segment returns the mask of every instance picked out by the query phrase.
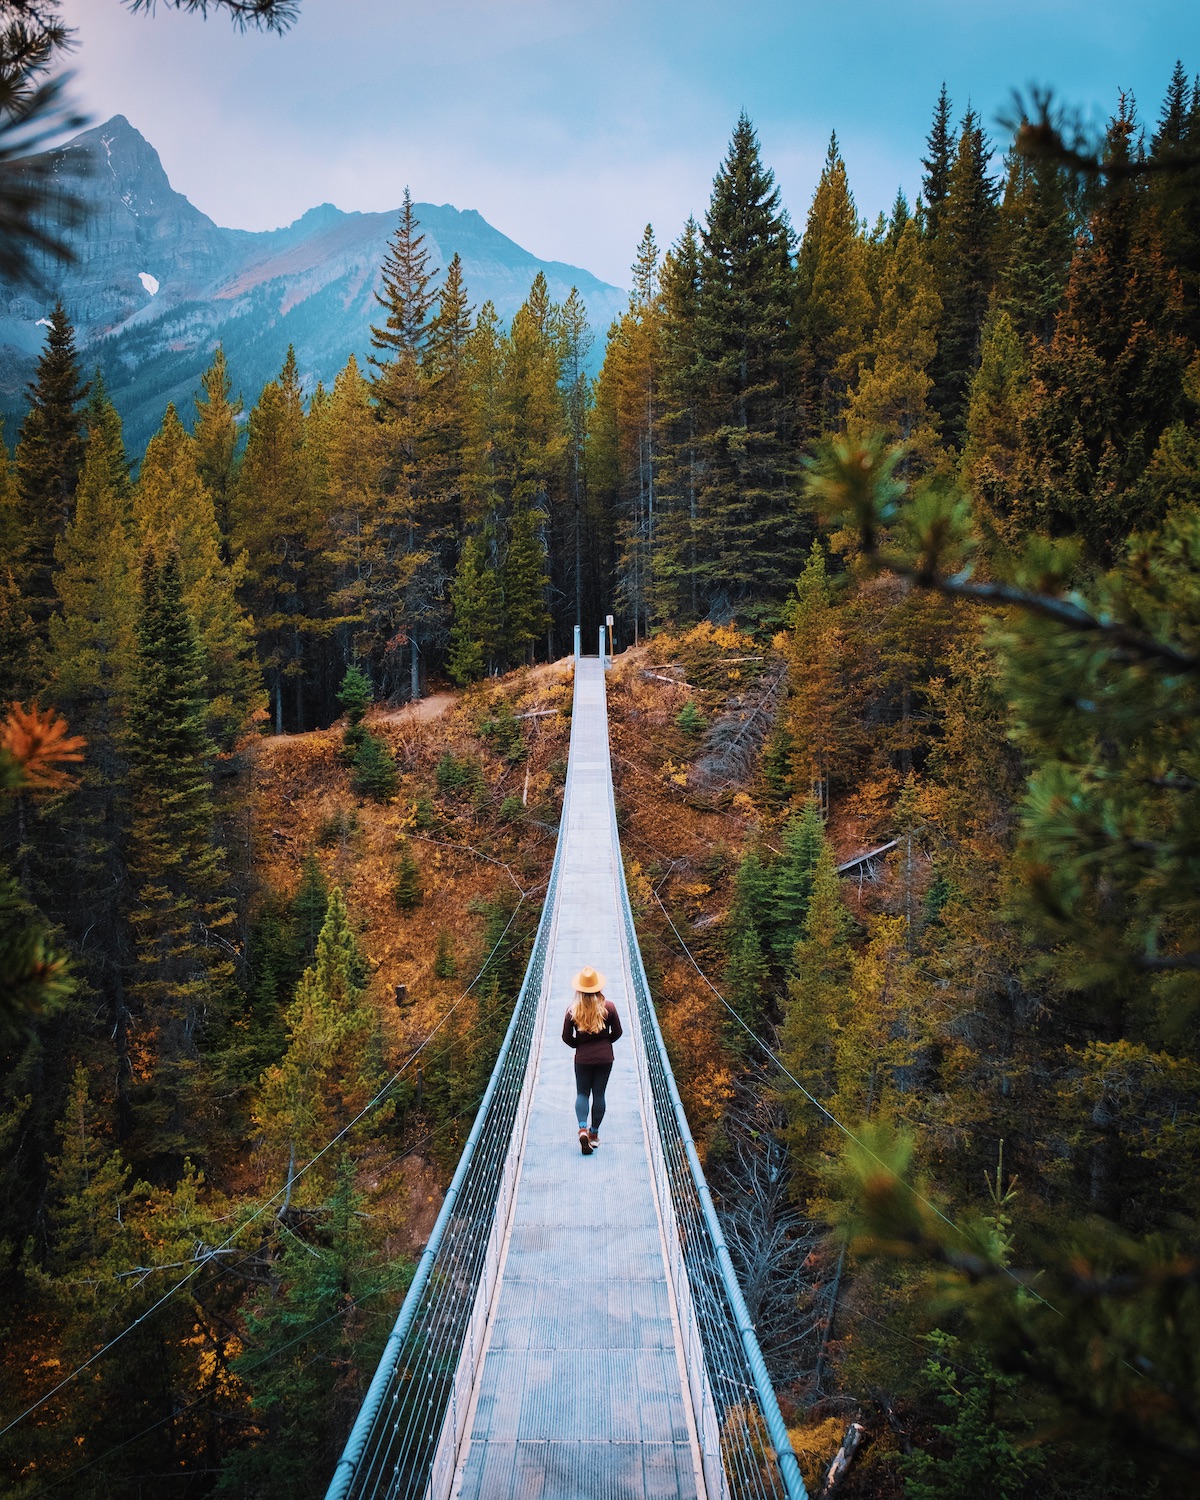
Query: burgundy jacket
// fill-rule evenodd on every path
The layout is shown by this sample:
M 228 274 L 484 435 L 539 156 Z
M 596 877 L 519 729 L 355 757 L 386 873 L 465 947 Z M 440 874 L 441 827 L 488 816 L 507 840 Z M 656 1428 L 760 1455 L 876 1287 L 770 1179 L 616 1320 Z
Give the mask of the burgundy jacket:
M 604 1030 L 598 1033 L 581 1032 L 575 1025 L 570 1006 L 566 1010 L 562 1034 L 563 1042 L 575 1050 L 575 1061 L 584 1064 L 595 1064 L 612 1063 L 614 1059 L 612 1043 L 622 1036 L 622 1025 L 616 1008 L 611 1001 L 606 1001 L 606 1020 Z

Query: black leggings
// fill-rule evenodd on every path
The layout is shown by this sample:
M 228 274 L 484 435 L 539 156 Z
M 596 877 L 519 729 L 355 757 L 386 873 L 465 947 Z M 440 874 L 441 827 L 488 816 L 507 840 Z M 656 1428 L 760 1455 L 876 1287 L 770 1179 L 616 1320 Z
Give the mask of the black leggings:
M 587 1127 L 589 1094 L 591 1095 L 591 1128 L 597 1131 L 605 1115 L 605 1090 L 612 1069 L 613 1063 L 595 1063 L 591 1064 L 574 1062 L 577 1092 L 576 1103 L 576 1113 L 579 1129 Z

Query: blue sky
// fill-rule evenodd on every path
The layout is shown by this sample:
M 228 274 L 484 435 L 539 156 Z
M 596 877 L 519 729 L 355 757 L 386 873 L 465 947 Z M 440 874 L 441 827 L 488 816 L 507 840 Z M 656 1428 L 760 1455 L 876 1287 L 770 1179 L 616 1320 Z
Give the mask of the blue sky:
M 157 146 L 174 185 L 221 224 L 250 229 L 277 227 L 323 200 L 351 210 L 396 207 L 407 183 L 416 199 L 473 208 L 536 255 L 577 263 L 622 286 L 643 224 L 653 221 L 661 244 L 673 240 L 689 211 L 700 215 L 739 110 L 750 114 L 794 220 L 802 226 L 831 130 L 838 132 L 861 213 L 889 207 L 899 185 L 914 197 L 932 106 L 944 78 L 958 113 L 969 102 L 992 124 L 1015 86 L 1043 83 L 1102 119 L 1122 88 L 1134 92 L 1144 118 L 1156 115 L 1174 60 L 1200 73 L 1200 2 L 1183 0 L 789 0 L 303 0 L 300 21 L 285 38 L 238 34 L 220 16 L 131 15 L 115 0 L 65 0 L 78 33 L 76 95 L 97 121 L 122 112 Z

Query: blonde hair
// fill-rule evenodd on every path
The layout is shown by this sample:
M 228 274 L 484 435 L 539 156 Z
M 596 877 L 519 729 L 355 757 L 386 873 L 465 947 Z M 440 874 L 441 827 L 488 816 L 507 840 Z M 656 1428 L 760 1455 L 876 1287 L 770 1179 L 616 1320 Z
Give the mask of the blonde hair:
M 585 992 L 577 990 L 571 1008 L 572 1020 L 580 1033 L 597 1034 L 604 1031 L 607 1023 L 607 1004 L 603 991 Z

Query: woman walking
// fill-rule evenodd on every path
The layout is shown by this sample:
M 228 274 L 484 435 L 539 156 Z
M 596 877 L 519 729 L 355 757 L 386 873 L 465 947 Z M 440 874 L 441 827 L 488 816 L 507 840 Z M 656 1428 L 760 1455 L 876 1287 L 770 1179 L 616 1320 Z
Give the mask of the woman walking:
M 562 1036 L 563 1042 L 575 1051 L 576 1107 L 580 1149 L 588 1157 L 599 1144 L 598 1130 L 605 1113 L 605 1090 L 614 1060 L 612 1043 L 622 1036 L 622 1027 L 616 1007 L 603 995 L 604 976 L 592 967 L 584 967 L 573 979 L 574 999 L 565 1014 Z M 591 1107 L 591 1124 L 588 1128 L 589 1095 Z

